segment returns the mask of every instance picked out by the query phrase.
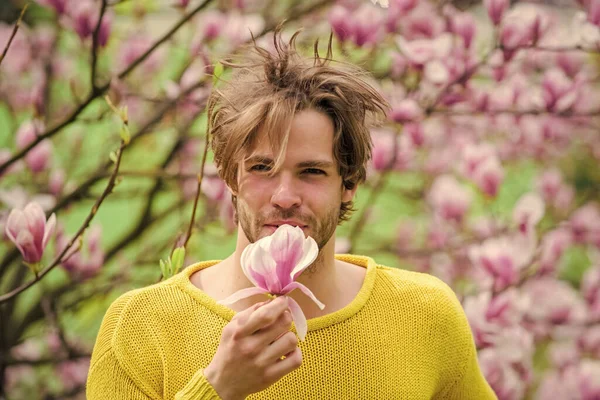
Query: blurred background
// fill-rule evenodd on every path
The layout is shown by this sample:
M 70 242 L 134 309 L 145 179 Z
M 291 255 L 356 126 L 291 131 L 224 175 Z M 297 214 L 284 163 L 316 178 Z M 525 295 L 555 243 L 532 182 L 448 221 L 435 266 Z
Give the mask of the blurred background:
M 229 191 L 217 176 L 210 152 L 202 164 L 206 140 L 206 100 L 212 88 L 231 74 L 219 61 L 237 54 L 251 39 L 271 50 L 273 29 L 285 19 L 284 38 L 303 28 L 297 44 L 309 57 L 316 38 L 324 55 L 332 31 L 334 59 L 359 65 L 370 73 L 372 83 L 393 105 L 385 124 L 372 130 L 374 149 L 366 184 L 359 189 L 353 218 L 338 228 L 337 252 L 370 255 L 380 264 L 435 274 L 449 284 L 462 302 L 474 334 L 482 370 L 500 399 L 600 399 L 600 94 L 600 0 L 529 2 L 501 0 L 478 1 L 370 0 L 40 0 L 34 1 L 0 0 L 0 244 L 0 399 L 83 399 L 90 354 L 103 316 L 111 302 L 128 290 L 153 284 L 175 272 L 164 268 L 174 248 L 185 245 L 185 266 L 198 261 L 224 258 L 234 250 L 235 229 Z M 203 176 L 191 232 L 188 236 L 201 170 Z

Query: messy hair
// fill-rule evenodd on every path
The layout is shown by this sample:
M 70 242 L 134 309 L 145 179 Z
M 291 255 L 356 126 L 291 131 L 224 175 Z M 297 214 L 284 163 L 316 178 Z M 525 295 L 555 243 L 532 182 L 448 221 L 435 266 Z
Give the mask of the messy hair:
M 273 35 L 274 52 L 260 47 L 254 41 L 246 55 L 247 59 L 244 63 L 222 62 L 233 69 L 232 77 L 223 87 L 213 90 L 208 102 L 208 120 L 215 162 L 220 176 L 236 194 L 238 165 L 248 156 L 247 149 L 252 148 L 259 131 L 265 130 L 275 159 L 272 174 L 279 170 L 283 162 L 293 118 L 296 113 L 309 109 L 321 112 L 330 117 L 334 127 L 333 154 L 344 188 L 352 189 L 366 179 L 366 164 L 371 157 L 372 145 L 369 127 L 373 122 L 381 121 L 389 108 L 388 102 L 367 82 L 368 74 L 357 66 L 332 62 L 332 36 L 329 37 L 326 57 L 319 56 L 317 40 L 314 44 L 314 56 L 309 58 L 303 57 L 297 52 L 295 44 L 299 31 L 292 36 L 288 43 L 283 42 L 280 28 Z M 352 201 L 341 204 L 339 222 L 347 220 L 353 209 Z

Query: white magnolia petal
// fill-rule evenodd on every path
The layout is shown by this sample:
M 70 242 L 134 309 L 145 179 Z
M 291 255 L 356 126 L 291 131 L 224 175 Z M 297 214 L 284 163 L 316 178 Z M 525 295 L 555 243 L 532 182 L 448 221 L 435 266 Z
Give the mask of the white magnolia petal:
M 319 252 L 318 246 L 316 242 L 313 238 L 309 236 L 304 240 L 303 247 L 303 255 L 294 268 L 291 274 L 292 280 L 295 280 L 306 268 L 312 264 L 317 257 Z
M 238 301 L 251 296 L 259 294 L 267 294 L 268 292 L 264 289 L 257 287 L 248 288 L 242 289 L 236 292 L 224 299 L 216 302 L 219 304 L 226 305 L 230 305 Z
M 56 217 L 54 213 L 53 213 L 48 220 L 48 221 L 45 226 L 44 234 L 42 243 L 42 247 L 45 248 L 50 238 L 54 231 L 56 224 Z
M 304 285 L 298 282 L 293 282 L 288 285 L 282 290 L 282 293 L 285 294 L 289 293 L 296 289 L 300 290 L 318 305 L 318 306 L 322 311 L 325 307 L 325 305 L 317 299 L 315 295 Z
M 288 303 L 292 318 L 296 327 L 297 333 L 301 341 L 304 341 L 307 333 L 307 321 L 305 316 L 301 308 L 297 302 L 293 298 L 288 297 Z
M 259 286 L 259 284 L 254 277 L 254 275 L 250 262 L 248 261 L 252 259 L 251 253 L 255 247 L 252 245 L 248 245 L 243 251 L 240 260 L 242 270 L 245 275 L 255 286 Z

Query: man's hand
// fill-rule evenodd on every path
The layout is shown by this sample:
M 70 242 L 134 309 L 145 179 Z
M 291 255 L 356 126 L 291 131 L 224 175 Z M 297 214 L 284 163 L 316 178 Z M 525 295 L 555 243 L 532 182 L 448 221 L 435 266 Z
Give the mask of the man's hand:
M 290 372 L 301 366 L 302 356 L 296 336 L 290 329 L 292 320 L 286 297 L 279 297 L 275 300 L 256 304 L 235 315 L 231 322 L 223 330 L 219 346 L 215 355 L 211 362 L 204 371 L 205 377 L 223 400 L 233 400 L 242 399 L 251 394 L 265 389 Z

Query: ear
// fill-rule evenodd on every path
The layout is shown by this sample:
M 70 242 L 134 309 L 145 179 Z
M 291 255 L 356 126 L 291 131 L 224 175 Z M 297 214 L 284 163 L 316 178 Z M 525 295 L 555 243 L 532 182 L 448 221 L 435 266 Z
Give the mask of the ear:
M 351 189 L 346 189 L 345 186 L 342 190 L 342 202 L 347 202 L 352 201 L 358 188 L 358 185 L 356 185 Z

